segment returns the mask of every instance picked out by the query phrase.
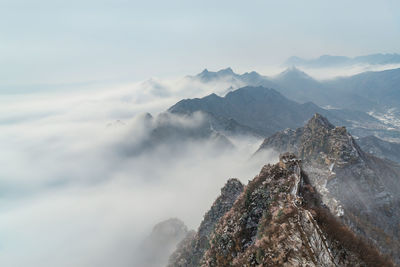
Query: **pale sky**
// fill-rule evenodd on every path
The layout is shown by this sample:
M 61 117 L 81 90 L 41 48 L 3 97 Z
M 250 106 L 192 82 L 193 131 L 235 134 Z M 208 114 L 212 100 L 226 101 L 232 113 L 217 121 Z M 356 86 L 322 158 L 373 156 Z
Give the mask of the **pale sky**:
M 230 66 L 236 71 L 241 72 L 262 69 L 266 66 L 280 64 L 289 56 L 316 57 L 324 54 L 354 56 L 375 53 L 400 53 L 400 1 L 343 0 L 337 1 L 312 0 L 302 1 L 235 1 L 231 0 L 177 1 L 73 0 L 66 1 L 48 0 L 0 0 L 0 92 L 22 87 L 31 90 L 55 85 L 134 81 L 143 80 L 153 77 L 174 77 L 197 73 L 206 68 L 213 70 Z

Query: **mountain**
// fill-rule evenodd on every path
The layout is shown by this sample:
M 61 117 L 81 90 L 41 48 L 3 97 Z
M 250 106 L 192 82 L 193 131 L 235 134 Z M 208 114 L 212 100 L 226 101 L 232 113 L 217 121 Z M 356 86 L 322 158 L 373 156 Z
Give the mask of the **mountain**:
M 325 110 L 310 102 L 301 104 L 288 99 L 275 90 L 260 86 L 258 87 L 247 86 L 230 92 L 222 98 L 214 93 L 203 98 L 185 99 L 180 101 L 173 106 L 169 108 L 169 112 L 175 114 L 182 114 L 189 115 L 199 111 L 206 113 L 213 129 L 225 134 L 233 133 L 229 128 L 220 126 L 229 124 L 235 132 L 250 133 L 266 137 L 280 130 L 302 126 L 313 114 L 320 113 L 332 120 L 334 123 L 343 124 L 356 132 L 360 136 L 370 135 L 370 129 L 381 129 L 384 126 L 378 120 L 362 112 L 351 111 L 347 110 Z
M 339 67 L 350 66 L 360 64 L 379 65 L 392 64 L 396 64 L 400 63 L 400 54 L 374 54 L 362 56 L 352 57 L 339 56 L 323 55 L 315 59 L 305 59 L 298 57 L 291 57 L 287 59 L 284 65 L 289 66 L 299 66 L 316 68 L 327 67 Z
M 254 71 L 241 74 L 235 73 L 229 66 L 228 68 L 219 70 L 215 72 L 205 69 L 200 73 L 194 76 L 187 76 L 188 79 L 192 81 L 199 81 L 205 83 L 225 82 L 229 83 L 231 88 L 228 88 L 227 92 L 231 91 L 232 89 L 236 89 L 247 85 L 250 86 L 260 86 L 276 88 L 279 86 L 276 84 L 267 77 L 260 74 Z
M 176 251 L 171 256 L 169 260 L 169 266 L 198 266 L 208 247 L 210 236 L 221 217 L 223 217 L 232 207 L 237 198 L 243 191 L 244 187 L 240 181 L 236 179 L 229 179 L 225 185 L 221 190 L 221 195 L 216 199 L 211 208 L 205 215 L 203 220 L 197 232 L 193 234 L 191 233 L 180 243 Z
M 170 152 L 181 151 L 183 144 L 189 144 L 193 142 L 210 142 L 216 147 L 223 149 L 229 149 L 234 146 L 226 137 L 212 128 L 207 117 L 203 114 L 196 113 L 188 114 L 172 114 L 168 112 L 164 112 L 155 117 L 148 113 L 138 117 L 135 127 L 135 132 L 141 132 L 140 138 L 132 138 L 128 139 L 117 146 L 119 152 L 128 156 L 137 156 L 144 152 L 152 151 L 166 146 Z
M 302 71 L 294 67 L 291 67 L 286 70 L 274 78 L 269 79 L 276 84 L 276 89 L 288 98 L 302 103 L 310 101 L 322 106 L 328 106 L 343 109 L 348 109 L 366 112 L 374 111 L 380 113 L 385 113 L 392 109 L 400 110 L 400 92 L 399 88 L 400 80 L 400 69 L 395 69 L 380 71 L 374 71 L 366 72 L 346 77 L 340 77 L 335 79 L 320 81 L 315 80 Z
M 293 74 L 293 72 L 299 72 L 294 69 L 290 69 L 286 73 L 279 76 L 279 80 L 273 80 L 280 86 L 279 91 L 289 98 L 300 102 L 311 101 L 323 107 L 333 107 L 337 109 L 351 110 L 368 114 L 381 121 L 382 125 L 378 127 L 361 127 L 369 130 L 370 135 L 374 135 L 387 140 L 400 141 L 400 80 L 400 69 L 396 69 L 374 72 L 367 72 L 347 77 L 338 78 L 324 81 L 317 81 L 309 77 L 300 79 L 298 74 Z M 351 132 L 359 136 L 366 136 L 366 133 L 357 133 Z
M 138 253 L 135 266 L 152 267 L 160 267 L 165 266 L 168 260 L 169 255 L 175 250 L 178 243 L 186 236 L 190 233 L 188 229 L 184 223 L 180 220 L 176 218 L 172 218 L 161 222 L 155 225 L 151 233 L 143 242 Z
M 256 72 L 245 73 L 240 75 L 233 72 L 231 68 L 224 69 L 216 72 L 211 72 L 206 70 L 195 76 L 189 77 L 205 82 L 210 82 L 220 80 L 226 81 L 231 86 L 227 91 L 246 86 L 252 86 L 256 87 L 261 86 L 274 89 L 278 91 L 286 97 L 300 103 L 313 102 L 320 106 L 324 106 L 368 112 L 373 111 L 384 114 L 393 108 L 397 109 L 397 116 L 400 112 L 400 92 L 399 88 L 400 80 L 400 69 L 395 69 L 382 71 L 366 72 L 347 77 L 340 77 L 335 79 L 320 81 L 313 78 L 292 65 L 302 66 L 299 64 L 291 64 L 290 67 L 275 77 L 269 77 L 261 75 Z M 358 62 L 370 61 L 371 62 L 395 62 L 400 63 L 400 55 L 396 54 L 378 54 L 367 56 L 353 58 Z M 321 56 L 321 61 L 333 61 L 348 60 L 352 60 L 344 57 Z
M 278 85 L 276 88 L 281 93 L 288 98 L 301 103 L 310 102 L 310 101 L 316 103 L 317 105 L 345 109 L 357 110 L 365 112 L 371 111 L 376 105 L 370 98 L 368 94 L 364 94 L 354 91 L 353 88 L 363 87 L 354 81 L 358 75 L 353 76 L 324 81 L 318 81 L 297 68 L 295 67 L 290 67 L 271 80 Z M 343 89 L 344 86 L 347 89 Z
M 257 84 L 262 82 L 266 79 L 268 79 L 266 77 L 261 75 L 254 71 L 249 73 L 247 72 L 243 74 L 238 74 L 234 72 L 233 71 L 229 66 L 228 68 L 219 70 L 215 72 L 205 69 L 200 73 L 194 76 L 188 76 L 193 79 L 197 79 L 203 82 L 211 82 L 219 79 L 223 79 L 227 78 L 233 80 L 234 79 L 248 83 Z
M 296 67 L 290 67 L 278 75 L 270 79 L 277 85 L 276 89 L 285 96 L 290 99 L 301 103 L 312 102 L 319 103 L 320 101 L 329 98 L 326 94 L 324 85 Z
M 259 150 L 272 149 L 280 153 L 289 151 L 294 153 L 303 161 L 303 168 L 309 179 L 310 183 L 321 195 L 323 203 L 350 228 L 356 233 L 368 239 L 379 247 L 381 251 L 392 256 L 396 262 L 400 264 L 400 166 L 390 161 L 380 159 L 363 151 L 344 127 L 335 127 L 323 116 L 316 114 L 305 126 L 297 129 L 279 132 L 270 137 L 265 139 Z
M 302 112 L 298 112 L 299 105 L 285 98 L 275 90 L 262 87 L 244 87 L 229 93 L 224 97 L 220 97 L 214 94 L 208 96 L 201 99 L 189 99 L 180 101 L 169 109 L 171 113 L 189 114 L 197 111 L 202 111 L 220 117 L 228 119 L 231 118 L 239 124 L 252 128 L 259 134 L 264 135 L 269 135 L 279 129 L 285 128 L 301 120 Z M 280 118 L 276 120 L 275 113 L 280 114 Z
M 211 72 L 206 69 L 205 69 L 200 73 L 197 76 L 196 74 L 196 78 L 198 78 L 202 81 L 205 82 L 209 82 L 215 79 L 219 79 L 227 77 L 232 78 L 232 76 L 235 77 L 236 75 L 230 67 L 227 67 L 229 68 L 218 70 L 220 71 L 215 72 Z
M 339 96 L 331 100 L 335 101 L 332 105 L 343 108 L 349 108 L 351 104 L 353 110 L 354 109 L 365 111 L 369 111 L 373 110 L 384 111 L 391 108 L 395 108 L 400 109 L 400 92 L 399 88 L 400 80 L 400 69 L 394 69 L 390 70 L 373 72 L 366 72 L 348 77 L 340 78 L 325 82 L 325 85 L 329 90 L 330 95 L 335 95 Z M 350 102 L 346 101 L 341 104 L 339 99 L 345 96 L 350 96 L 354 99 Z
M 315 190 L 309 183 L 306 174 L 302 171 L 301 162 L 292 154 L 283 154 L 278 164 L 264 166 L 259 174 L 247 185 L 229 210 L 220 218 L 203 246 L 204 249 L 199 262 L 191 263 L 189 257 L 184 260 L 171 257 L 170 266 L 178 267 L 211 266 L 392 266 L 391 262 L 381 256 L 377 250 L 362 239 L 358 237 L 336 219 L 323 204 Z M 186 240 L 179 245 L 175 254 L 181 255 L 184 250 L 189 255 L 193 251 Z
M 391 142 L 385 141 L 374 136 L 367 136 L 357 140 L 357 142 L 362 149 L 367 152 L 377 157 L 387 159 L 395 162 L 400 163 L 400 144 Z
M 239 74 L 234 73 L 231 68 L 223 69 L 216 72 L 212 72 L 205 70 L 201 73 L 195 76 L 189 76 L 190 79 L 207 83 L 224 80 L 229 88 L 225 91 L 228 92 L 241 87 L 248 86 L 256 87 L 261 86 L 275 89 L 289 99 L 302 103 L 313 102 L 320 106 L 327 106 L 344 109 L 356 110 L 364 112 L 376 111 L 383 112 L 387 112 L 391 107 L 400 110 L 400 92 L 399 88 L 400 76 L 400 69 L 395 69 L 380 71 L 373 71 L 365 72 L 355 75 L 328 80 L 318 81 L 292 65 L 290 67 L 275 77 L 269 77 L 261 75 L 254 71 L 249 73 Z M 375 57 L 379 58 L 380 54 L 355 58 L 361 62 L 364 58 L 369 58 L 375 62 L 379 62 Z M 395 58 L 399 58 L 398 62 L 400 65 L 400 55 L 395 54 L 393 55 L 388 54 L 383 56 L 392 56 Z M 324 56 L 320 58 L 331 58 L 331 56 Z M 386 61 L 391 62 L 388 58 Z

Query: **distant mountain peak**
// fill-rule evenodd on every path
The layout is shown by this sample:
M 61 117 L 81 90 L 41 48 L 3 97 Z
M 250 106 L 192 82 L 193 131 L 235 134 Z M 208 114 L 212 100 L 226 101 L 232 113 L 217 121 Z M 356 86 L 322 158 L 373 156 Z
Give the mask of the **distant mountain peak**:
M 235 74 L 232 69 L 231 67 L 227 67 L 229 68 L 222 69 L 217 72 L 217 73 L 224 74 Z
M 296 67 L 294 66 L 290 66 L 292 67 L 289 67 L 281 73 L 278 75 L 278 79 L 313 79 L 313 78 L 303 71 Z
M 228 68 L 217 70 L 219 71 L 210 71 L 206 68 L 200 73 L 196 76 L 208 75 L 210 74 L 219 75 L 236 75 L 236 74 L 232 69 L 231 67 L 226 67 Z
M 232 69 L 230 67 L 216 71 L 210 71 L 207 69 L 205 69 L 200 73 L 195 76 L 196 77 L 200 79 L 204 82 L 208 82 L 215 79 L 223 78 L 231 76 L 239 76 L 238 74 L 234 73 Z
M 208 69 L 206 68 L 199 74 L 205 74 L 209 73 Z
M 326 67 L 349 66 L 359 64 L 393 64 L 400 63 L 400 55 L 395 53 L 389 53 L 385 54 L 381 53 L 352 57 L 340 56 L 326 55 L 322 55 L 316 58 L 310 59 L 306 59 L 294 56 L 287 59 L 284 65 L 289 66 L 296 65 L 296 66 L 319 67 Z

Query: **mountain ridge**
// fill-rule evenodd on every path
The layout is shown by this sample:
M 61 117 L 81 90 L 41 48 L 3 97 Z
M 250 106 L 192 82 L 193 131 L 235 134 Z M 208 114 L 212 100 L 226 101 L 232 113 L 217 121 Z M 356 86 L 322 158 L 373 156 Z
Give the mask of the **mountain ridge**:
M 377 158 L 363 151 L 344 127 L 335 127 L 325 118 L 317 113 L 304 127 L 277 133 L 265 139 L 259 150 L 272 149 L 280 153 L 288 151 L 296 154 L 303 162 L 303 168 L 309 178 L 311 183 L 321 194 L 322 200 L 325 205 L 355 232 L 377 244 L 383 253 L 390 254 L 398 264 L 400 260 L 399 220 L 400 210 L 397 205 L 400 201 L 399 189 L 400 165 Z
M 344 110 L 326 110 L 318 106 L 311 102 L 301 104 L 287 98 L 277 91 L 273 89 L 260 86 L 246 86 L 230 92 L 223 97 L 213 94 L 207 96 L 202 98 L 186 99 L 180 101 L 168 109 L 168 112 L 176 114 L 192 114 L 193 112 L 200 111 L 208 114 L 214 119 L 213 129 L 218 128 L 218 120 L 229 120 L 243 131 L 253 131 L 254 134 L 266 137 L 280 130 L 288 128 L 295 128 L 302 125 L 315 113 L 321 113 L 328 117 L 337 124 L 343 124 L 358 132 L 359 135 L 371 135 L 367 127 L 379 128 L 384 126 L 378 120 L 367 114 L 360 112 Z
M 400 54 L 395 53 L 389 54 L 391 53 L 386 54 L 378 53 L 376 54 L 372 54 L 361 56 L 351 57 L 341 56 L 323 55 L 317 58 L 310 59 L 306 59 L 294 56 L 290 57 L 285 61 L 284 65 L 289 66 L 293 66 L 320 67 L 338 67 L 349 66 L 357 64 L 369 64 L 373 65 L 382 64 L 380 65 L 389 64 L 393 64 L 400 63 Z
M 301 162 L 293 154 L 287 153 L 280 156 L 280 162 L 274 165 L 265 165 L 259 174 L 247 185 L 229 210 L 219 220 L 209 238 L 201 257 L 200 264 L 191 264 L 189 256 L 178 259 L 171 256 L 169 266 L 179 267 L 210 266 L 392 266 L 391 262 L 380 255 L 375 248 L 356 236 L 347 228 L 337 221 L 322 204 L 301 168 Z M 190 242 L 184 241 L 178 247 L 176 253 L 181 252 Z

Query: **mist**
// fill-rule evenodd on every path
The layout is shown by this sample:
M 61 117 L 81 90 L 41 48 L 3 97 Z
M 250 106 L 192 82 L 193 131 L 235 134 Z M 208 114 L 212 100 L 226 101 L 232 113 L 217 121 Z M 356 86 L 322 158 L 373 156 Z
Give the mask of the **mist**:
M 196 229 L 227 179 L 234 176 L 246 183 L 255 176 L 263 165 L 276 160 L 276 155 L 269 154 L 255 160 L 250 158 L 262 140 L 256 138 L 238 137 L 228 137 L 234 147 L 221 149 L 215 141 L 207 139 L 188 139 L 183 142 L 163 144 L 135 153 L 125 153 L 135 150 L 161 122 L 159 114 L 179 98 L 205 95 L 222 84 L 188 84 L 183 81 L 158 83 L 154 80 L 98 91 L 86 90 L 67 92 L 8 95 L 0 99 L 0 141 L 2 149 L 0 156 L 0 208 L 1 212 L 0 227 L 0 265 L 8 266 L 134 266 L 137 249 L 156 223 L 172 217 L 179 217 L 191 229 Z M 203 121 L 203 114 L 195 114 L 191 117 L 169 116 L 168 124 L 187 129 L 199 127 Z M 146 120 L 145 110 L 153 114 L 154 119 L 150 122 Z
M 200 132 L 205 122 L 203 114 L 197 113 L 190 116 L 180 116 L 164 113 L 172 105 L 182 99 L 200 97 L 213 93 L 223 96 L 229 91 L 246 85 L 240 81 L 229 77 L 205 83 L 187 76 L 183 78 L 165 79 L 154 78 L 141 82 L 82 88 L 55 90 L 46 87 L 42 90 L 4 94 L 0 99 L 0 183 L 0 265 L 5 266 L 134 266 L 141 244 L 156 223 L 172 217 L 181 218 L 190 229 L 196 229 L 228 178 L 238 178 L 245 184 L 257 174 L 263 165 L 277 161 L 277 155 L 268 151 L 263 155 L 252 157 L 262 141 L 258 138 L 245 136 L 226 136 L 232 146 L 224 147 L 215 139 L 200 135 L 195 138 L 185 138 L 179 142 L 173 139 L 155 141 L 148 138 L 154 130 L 161 126 L 173 127 L 183 131 Z M 345 70 L 334 69 L 304 70 L 316 79 L 325 79 L 366 70 L 383 70 L 383 66 L 358 66 Z M 271 77 L 280 70 L 279 66 L 260 73 Z

